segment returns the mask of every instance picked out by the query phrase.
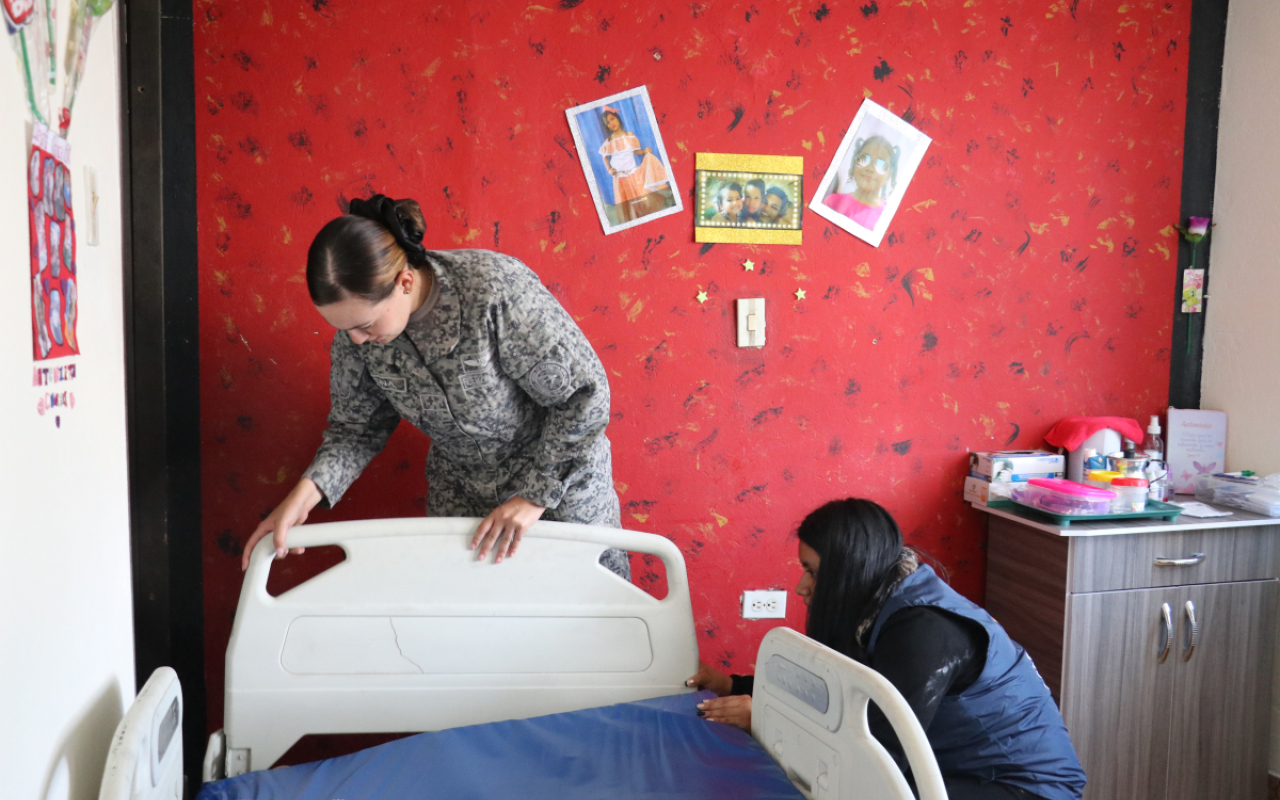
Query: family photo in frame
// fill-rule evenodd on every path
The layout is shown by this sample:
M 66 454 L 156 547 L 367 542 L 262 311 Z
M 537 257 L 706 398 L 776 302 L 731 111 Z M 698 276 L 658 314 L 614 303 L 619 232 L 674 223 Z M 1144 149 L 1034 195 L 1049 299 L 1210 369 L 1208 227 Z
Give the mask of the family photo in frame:
M 586 178 L 605 234 L 612 234 L 681 211 L 683 207 L 646 88 L 642 86 L 589 103 L 570 108 L 566 112 Z
M 694 195 L 695 217 L 695 242 L 728 242 L 801 244 L 803 188 L 803 157 L 707 153 L 698 153 Z
M 864 100 L 809 206 L 811 210 L 874 247 L 879 245 L 929 144 L 931 139 L 887 109 L 869 100 Z

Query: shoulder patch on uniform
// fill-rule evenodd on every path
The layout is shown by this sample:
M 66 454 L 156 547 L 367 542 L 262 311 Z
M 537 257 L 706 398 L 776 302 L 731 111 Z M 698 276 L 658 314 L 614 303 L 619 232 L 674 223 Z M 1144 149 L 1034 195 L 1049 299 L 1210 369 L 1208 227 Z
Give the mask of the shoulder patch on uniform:
M 569 368 L 564 364 L 553 361 L 544 361 L 534 366 L 529 373 L 528 379 L 533 388 L 539 393 L 549 397 L 560 397 L 570 385 L 571 374 Z

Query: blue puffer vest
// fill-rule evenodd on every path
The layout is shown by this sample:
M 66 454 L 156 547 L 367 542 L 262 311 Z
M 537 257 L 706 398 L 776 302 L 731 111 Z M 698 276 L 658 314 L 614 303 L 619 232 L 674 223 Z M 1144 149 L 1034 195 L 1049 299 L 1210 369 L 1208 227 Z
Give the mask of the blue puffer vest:
M 868 640 L 868 654 L 873 653 L 882 626 L 896 611 L 912 606 L 933 606 L 981 624 L 989 640 L 985 667 L 973 684 L 959 694 L 943 698 L 926 733 L 943 775 L 965 776 L 1017 786 L 1048 800 L 1079 800 L 1087 780 L 1048 688 L 1028 655 L 988 613 L 950 588 L 925 564 L 905 579 L 885 603 L 875 621 Z

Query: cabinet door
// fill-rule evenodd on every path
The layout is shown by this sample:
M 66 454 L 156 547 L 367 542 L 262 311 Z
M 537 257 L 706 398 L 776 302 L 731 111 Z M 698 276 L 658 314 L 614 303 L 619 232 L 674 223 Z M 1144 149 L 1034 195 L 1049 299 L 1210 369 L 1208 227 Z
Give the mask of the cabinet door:
M 1164 800 L 1166 796 L 1172 685 L 1178 657 L 1171 625 L 1176 625 L 1176 604 L 1187 590 L 1162 588 L 1070 595 L 1067 604 L 1067 628 L 1061 708 L 1065 722 L 1087 777 L 1085 800 Z
M 1261 800 L 1266 797 L 1277 581 L 1271 580 L 1186 587 L 1176 607 L 1177 648 L 1170 657 L 1175 673 L 1170 728 L 1169 797 L 1174 800 L 1199 800 L 1237 798 Z M 1199 629 L 1192 649 L 1192 615 Z

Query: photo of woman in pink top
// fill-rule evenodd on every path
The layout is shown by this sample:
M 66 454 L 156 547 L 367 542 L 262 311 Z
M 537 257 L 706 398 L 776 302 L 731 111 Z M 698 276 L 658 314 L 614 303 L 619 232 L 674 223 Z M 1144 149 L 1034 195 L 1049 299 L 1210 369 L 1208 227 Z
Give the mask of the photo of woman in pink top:
M 874 135 L 864 140 L 858 140 L 855 144 L 855 154 L 851 161 L 848 176 L 854 185 L 854 191 L 846 193 L 839 193 L 839 181 L 834 182 L 831 189 L 832 193 L 823 198 L 822 203 L 868 230 L 874 229 L 886 204 L 887 198 L 896 187 L 900 148 L 891 144 L 884 136 Z

